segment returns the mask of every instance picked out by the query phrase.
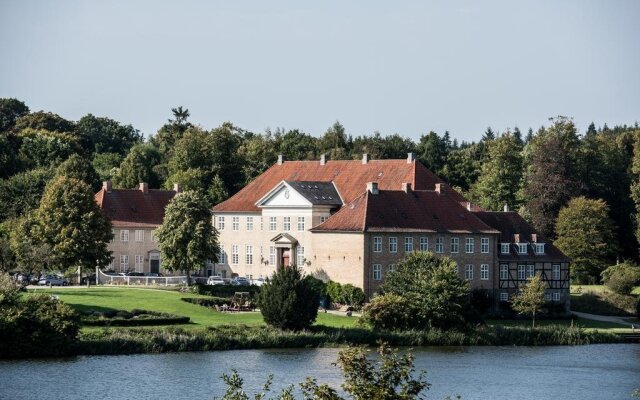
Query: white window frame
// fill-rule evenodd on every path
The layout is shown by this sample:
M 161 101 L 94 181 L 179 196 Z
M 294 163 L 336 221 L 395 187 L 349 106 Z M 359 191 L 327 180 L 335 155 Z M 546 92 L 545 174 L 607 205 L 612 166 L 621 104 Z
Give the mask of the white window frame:
M 388 272 L 394 272 L 395 270 L 395 264 L 389 264 L 388 267 Z
M 527 266 L 527 278 L 529 279 L 534 277 L 535 275 L 535 265 L 529 264 Z
M 269 249 L 269 265 L 274 266 L 276 265 L 276 247 L 274 246 L 270 246 Z
M 144 256 L 142 255 L 136 255 L 135 258 L 135 272 L 143 272 L 144 264 Z
M 382 237 L 376 236 L 377 237 L 373 237 L 373 252 L 377 253 L 381 253 L 382 251 Z
M 500 301 L 504 302 L 508 302 L 509 300 L 509 294 L 506 292 L 500 292 Z
M 553 292 L 553 301 L 560 301 L 560 293 L 558 292 Z
M 481 238 L 481 253 L 484 254 L 488 254 L 489 252 L 490 246 L 490 242 L 489 238 Z
M 240 217 L 239 216 L 236 216 L 232 217 L 232 230 L 235 231 L 239 231 L 240 219 Z
M 226 264 L 226 254 L 224 250 L 224 245 L 219 245 L 218 263 L 221 264 Z
M 525 243 L 517 243 L 518 250 L 518 254 L 527 254 L 527 244 Z
M 127 255 L 120 255 L 120 272 L 128 272 L 129 270 L 129 256 Z
M 473 270 L 473 266 L 472 264 L 468 264 L 466 265 L 465 266 L 465 279 L 468 280 L 473 280 L 474 271 Z
M 382 265 L 380 264 L 373 264 L 372 272 L 373 280 L 379 281 L 382 280 Z
M 253 246 L 251 245 L 245 245 L 245 264 L 248 265 L 253 265 Z
M 138 242 L 144 242 L 144 230 L 135 230 L 135 241 Z
M 552 300 L 552 296 L 550 292 L 546 292 L 544 296 L 545 300 L 546 301 L 550 301 Z
M 507 264 L 500 264 L 500 280 L 505 280 L 509 279 L 509 265 Z
M 517 268 L 518 268 L 518 280 L 526 280 L 526 265 L 524 264 L 519 264 Z
M 320 216 L 320 222 L 321 224 L 325 222 L 326 222 L 326 220 L 330 217 L 326 216 Z
M 500 248 L 501 254 L 509 254 L 510 252 L 510 243 L 501 243 L 500 246 L 501 246 Z
M 489 280 L 489 265 L 487 264 L 481 264 L 480 269 L 481 276 L 480 277 L 481 280 L 485 280 L 485 281 Z
M 217 219 L 217 228 L 219 231 L 223 231 L 225 228 L 225 217 L 223 216 L 218 216 Z
M 468 254 L 473 254 L 475 245 L 474 242 L 474 238 L 466 238 L 465 245 L 465 253 Z
M 534 246 L 534 250 L 535 254 L 541 255 L 545 253 L 545 243 L 535 243 Z
M 397 253 L 398 249 L 398 238 L 396 237 L 389 237 L 389 252 L 392 253 Z
M 419 240 L 420 240 L 419 245 L 420 251 L 424 252 L 428 251 L 428 237 L 426 236 L 421 236 Z
M 298 216 L 297 219 L 297 229 L 300 233 L 301 232 L 305 230 L 305 217 L 301 216 Z
M 269 217 L 269 230 L 272 231 L 276 231 L 277 229 L 277 217 L 273 216 Z
M 284 217 L 283 218 L 283 231 L 290 231 L 291 229 L 291 217 L 287 216 L 286 216 Z
M 128 242 L 129 240 L 129 231 L 127 228 L 126 230 L 122 229 L 121 231 L 120 229 L 120 241 L 123 242 Z
M 305 250 L 303 246 L 298 246 L 297 249 L 297 266 L 303 266 L 305 261 L 305 253 L 304 255 Z
M 444 238 L 442 237 L 436 237 L 435 248 L 435 252 L 440 254 L 443 253 L 444 253 Z
M 552 264 L 552 279 L 555 280 L 560 280 L 561 278 L 561 268 L 560 264 Z
M 252 216 L 248 216 L 247 218 L 246 216 L 246 230 L 249 231 L 253 231 L 254 225 L 253 217 Z
M 232 245 L 232 264 L 234 265 L 238 265 L 239 261 L 239 246 L 237 245 Z
M 407 253 L 413 252 L 413 237 L 405 237 L 404 250 Z
M 451 237 L 450 244 L 450 253 L 455 254 L 459 253 L 459 237 Z

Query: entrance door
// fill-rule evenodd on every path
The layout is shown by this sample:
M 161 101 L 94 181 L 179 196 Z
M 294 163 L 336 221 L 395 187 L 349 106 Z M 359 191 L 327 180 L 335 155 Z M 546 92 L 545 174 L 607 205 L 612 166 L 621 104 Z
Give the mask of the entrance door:
M 150 261 L 150 272 L 153 273 L 159 273 L 159 260 L 157 259 L 153 259 L 151 260 Z
M 290 254 L 290 250 L 283 250 L 282 253 L 281 265 L 284 266 L 289 266 Z

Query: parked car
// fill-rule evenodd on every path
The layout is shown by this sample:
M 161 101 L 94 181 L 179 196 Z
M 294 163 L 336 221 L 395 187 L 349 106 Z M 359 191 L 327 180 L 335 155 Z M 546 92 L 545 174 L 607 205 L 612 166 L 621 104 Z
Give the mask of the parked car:
M 249 286 L 250 284 L 249 280 L 247 278 L 243 277 L 235 277 L 237 278 L 233 278 L 231 282 L 232 285 L 241 286 Z
M 161 273 L 152 272 L 148 272 L 143 275 L 150 277 L 162 277 L 165 276 Z
M 144 276 L 144 273 L 140 272 L 130 272 L 125 275 L 132 277 L 137 277 Z
M 251 284 L 257 286 L 261 286 L 267 281 L 263 278 L 256 278 L 258 279 L 253 279 L 251 280 Z
M 65 279 L 54 275 L 48 275 L 41 277 L 41 278 L 38 283 L 38 285 L 43 286 L 49 286 L 47 285 L 56 286 L 67 286 L 69 282 Z
M 223 278 L 219 276 L 209 276 L 207 280 L 207 285 L 225 285 L 225 282 Z

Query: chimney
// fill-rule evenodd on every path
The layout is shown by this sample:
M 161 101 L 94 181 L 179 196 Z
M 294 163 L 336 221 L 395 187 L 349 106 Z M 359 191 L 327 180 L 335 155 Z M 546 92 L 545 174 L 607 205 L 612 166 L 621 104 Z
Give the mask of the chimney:
M 324 154 L 323 153 L 320 157 L 320 165 L 325 165 L 326 163 L 326 155 Z
M 281 154 L 277 156 L 279 157 L 278 158 L 277 165 L 282 165 L 284 160 L 284 156 Z
M 537 243 L 537 234 L 533 233 L 531 235 L 531 240 L 533 243 Z
M 102 187 L 107 193 L 111 193 L 112 189 L 112 185 L 111 181 L 103 181 L 103 185 Z
M 503 209 L 504 212 L 509 212 L 509 208 L 508 204 L 505 203 Z
M 470 202 L 466 202 L 466 207 L 468 211 L 472 211 L 472 203 Z
M 402 183 L 402 190 L 406 193 L 407 193 L 411 191 L 411 183 Z
M 514 234 L 514 243 L 520 243 L 520 235 L 518 234 Z
M 181 187 L 180 183 L 174 183 L 173 188 L 173 189 L 176 193 L 180 193 L 181 191 Z
M 369 155 L 365 153 L 365 154 L 362 155 L 362 164 L 367 164 L 369 160 Z
M 148 184 L 143 182 L 140 182 L 139 185 L 139 189 L 142 193 L 147 194 L 148 192 Z
M 435 186 L 435 191 L 440 194 L 444 193 L 445 191 L 445 189 L 444 184 L 440 183 L 436 183 Z
M 368 190 L 371 194 L 376 195 L 379 193 L 378 188 L 378 183 L 376 182 L 368 182 L 367 185 L 367 192 Z
M 407 158 L 407 164 L 411 164 L 415 159 L 415 154 L 413 153 L 408 153 Z

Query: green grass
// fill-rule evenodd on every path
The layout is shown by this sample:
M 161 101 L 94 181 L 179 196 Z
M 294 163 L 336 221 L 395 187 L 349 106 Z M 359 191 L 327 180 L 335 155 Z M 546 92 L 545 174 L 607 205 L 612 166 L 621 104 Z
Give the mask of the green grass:
M 573 321 L 573 325 L 581 327 L 589 331 L 595 331 L 593 330 L 604 331 L 614 333 L 631 333 L 631 329 L 620 324 L 610 322 L 598 321 L 581 318 L 577 318 Z M 525 319 L 521 320 L 491 320 L 487 321 L 487 325 L 494 327 L 500 326 L 509 327 L 531 327 L 531 320 Z M 557 326 L 570 327 L 572 324 L 572 320 L 568 320 L 540 320 L 536 321 L 536 327 L 548 327 Z
M 180 293 L 176 291 L 134 288 L 92 287 L 94 288 L 87 288 L 36 289 L 35 292 L 43 292 L 58 296 L 63 301 L 79 311 L 114 309 L 130 311 L 135 308 L 140 309 L 163 312 L 190 317 L 191 324 L 179 326 L 189 329 L 223 325 L 235 325 L 242 324 L 250 326 L 264 326 L 262 315 L 258 312 L 226 313 L 218 312 L 212 309 L 179 300 L 184 297 L 208 297 L 189 293 Z M 331 327 L 354 327 L 358 318 L 352 317 L 347 317 L 331 314 L 319 313 L 316 324 Z M 87 327 L 86 330 L 95 329 Z

